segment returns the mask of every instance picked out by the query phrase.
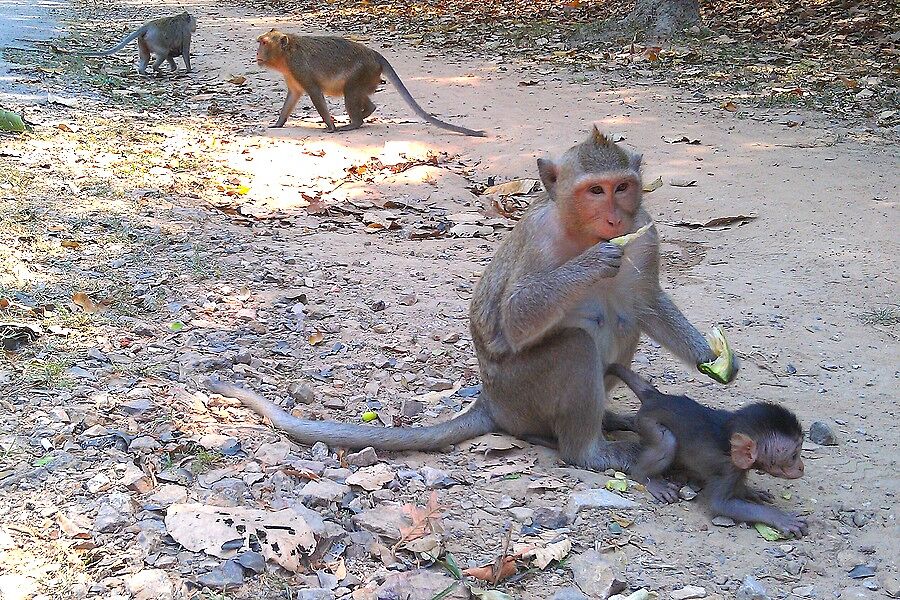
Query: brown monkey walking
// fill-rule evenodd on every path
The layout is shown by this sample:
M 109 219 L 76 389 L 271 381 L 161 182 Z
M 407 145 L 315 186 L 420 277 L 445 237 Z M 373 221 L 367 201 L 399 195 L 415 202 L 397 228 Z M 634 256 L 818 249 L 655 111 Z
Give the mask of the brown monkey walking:
M 443 122 L 424 110 L 411 95 L 389 62 L 379 53 L 361 44 L 338 37 L 324 36 L 303 36 L 282 33 L 274 29 L 258 38 L 257 61 L 259 65 L 282 74 L 288 89 L 288 93 L 278 118 L 272 127 L 282 127 L 305 91 L 325 123 L 328 132 L 357 129 L 376 108 L 370 97 L 381 82 L 382 73 L 396 87 L 402 97 L 418 116 L 426 121 L 443 129 L 470 136 L 484 137 L 485 133 Z M 336 129 L 325 99 L 325 96 L 343 96 L 350 123 Z
M 186 12 L 181 14 L 152 20 L 124 38 L 114 47 L 105 51 L 79 53 L 80 56 L 110 56 L 123 48 L 132 40 L 137 39 L 139 54 L 139 61 L 138 72 L 146 75 L 146 69 L 152 54 L 156 56 L 152 68 L 157 74 L 163 61 L 167 61 L 173 73 L 177 68 L 173 58 L 180 55 L 183 59 L 187 73 L 191 71 L 190 54 L 191 37 L 197 26 L 196 18 Z
M 805 473 L 801 453 L 803 432 L 797 417 L 788 409 L 772 403 L 753 403 L 733 412 L 706 407 L 685 396 L 663 394 L 631 370 L 620 365 L 611 365 L 608 372 L 623 380 L 642 402 L 634 422 L 644 447 L 630 474 L 636 480 L 647 483 L 648 489 L 656 499 L 665 502 L 678 502 L 678 487 L 659 477 L 672 469 L 682 471 L 705 485 L 705 498 L 711 510 L 716 514 L 747 522 L 762 522 L 799 537 L 808 531 L 805 519 L 762 504 L 775 500 L 770 493 L 748 489 L 746 480 L 749 470 L 756 469 L 780 478 L 796 479 Z
M 638 444 L 605 441 L 602 424 L 612 425 L 614 415 L 606 412 L 606 392 L 615 380 L 603 377 L 610 363 L 629 364 L 642 331 L 648 334 L 693 366 L 716 358 L 701 334 L 689 323 L 658 284 L 658 237 L 653 227 L 624 248 L 607 241 L 652 222 L 641 206 L 640 157 L 618 147 L 595 129 L 586 141 L 568 150 L 558 161 L 538 160 L 538 168 L 547 194 L 536 200 L 498 250 L 477 285 L 470 309 L 471 329 L 483 382 L 483 393 L 469 409 L 448 422 L 424 428 L 383 428 L 296 419 L 250 390 L 216 381 L 206 382 L 210 391 L 239 399 L 301 443 L 321 441 L 338 446 L 356 448 L 367 446 L 392 450 L 434 450 L 492 431 L 504 431 L 519 437 L 557 446 L 562 458 L 571 464 L 596 469 L 629 469 L 640 448 Z

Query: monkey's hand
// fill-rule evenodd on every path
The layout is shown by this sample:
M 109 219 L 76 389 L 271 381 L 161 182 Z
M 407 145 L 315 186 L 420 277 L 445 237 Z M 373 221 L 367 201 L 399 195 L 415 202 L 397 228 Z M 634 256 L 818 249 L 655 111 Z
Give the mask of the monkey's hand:
M 624 248 L 618 245 L 607 242 L 602 242 L 595 245 L 588 249 L 578 257 L 578 262 L 586 269 L 590 272 L 595 274 L 600 278 L 610 278 L 616 275 L 621 265 Z
M 808 532 L 808 525 L 805 518 L 785 512 L 777 511 L 780 515 L 771 521 L 771 525 L 778 529 L 786 535 L 791 535 L 797 538 L 801 537 Z
M 717 326 L 712 329 L 708 338 L 710 353 L 715 358 L 698 363 L 698 369 L 703 373 L 723 384 L 730 383 L 735 377 L 739 367 L 736 355 L 731 349 L 721 329 Z

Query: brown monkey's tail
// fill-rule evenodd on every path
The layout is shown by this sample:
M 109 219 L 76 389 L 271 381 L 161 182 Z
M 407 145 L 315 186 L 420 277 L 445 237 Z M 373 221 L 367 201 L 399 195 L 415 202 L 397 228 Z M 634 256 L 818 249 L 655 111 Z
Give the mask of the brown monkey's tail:
M 658 392 L 652 385 L 629 368 L 619 364 L 612 364 L 607 369 L 606 373 L 615 376 L 625 383 L 635 394 L 642 403 L 649 397 Z
M 381 66 L 386 79 L 392 83 L 397 89 L 402 97 L 418 116 L 431 124 L 443 129 L 469 136 L 482 137 L 486 135 L 484 131 L 470 129 L 445 122 L 438 119 L 423 109 L 412 96 L 392 66 L 383 55 L 375 51 L 377 59 Z
M 355 449 L 360 449 L 369 446 L 385 450 L 436 450 L 497 430 L 486 406 L 478 401 L 449 421 L 431 426 L 403 428 L 387 428 L 330 421 L 313 421 L 296 418 L 250 389 L 224 382 L 215 377 L 204 380 L 205 387 L 214 393 L 239 399 L 244 405 L 270 421 L 274 427 L 283 431 L 296 441 L 305 445 L 311 445 L 321 440 L 331 446 Z
M 117 52 L 126 46 L 130 42 L 142 34 L 146 32 L 146 26 L 142 26 L 134 32 L 130 34 L 120 41 L 119 44 L 112 48 L 104 51 L 97 51 L 82 53 L 77 53 L 78 56 L 92 57 L 103 56 L 108 56 Z

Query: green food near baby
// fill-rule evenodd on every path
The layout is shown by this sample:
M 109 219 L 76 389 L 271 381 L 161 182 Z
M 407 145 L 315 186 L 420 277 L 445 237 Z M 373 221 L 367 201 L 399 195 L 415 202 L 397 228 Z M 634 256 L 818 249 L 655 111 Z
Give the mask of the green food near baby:
M 722 331 L 719 327 L 714 327 L 709 337 L 711 349 L 716 353 L 717 357 L 714 361 L 698 364 L 699 371 L 724 384 L 730 382 L 734 375 L 733 353 Z

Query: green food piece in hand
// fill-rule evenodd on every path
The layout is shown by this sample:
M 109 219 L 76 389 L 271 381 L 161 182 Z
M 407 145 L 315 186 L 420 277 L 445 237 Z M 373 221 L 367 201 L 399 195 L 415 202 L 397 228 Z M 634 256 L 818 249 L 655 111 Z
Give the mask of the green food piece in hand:
M 709 340 L 711 348 L 716 354 L 717 358 L 713 361 L 699 364 L 698 368 L 701 372 L 709 376 L 719 382 L 724 384 L 730 382 L 734 375 L 733 354 L 729 345 L 721 329 L 716 326 L 712 330 Z
M 787 539 L 780 531 L 762 523 L 755 523 L 754 527 L 761 536 L 768 541 L 776 541 L 784 539 Z
M 372 411 L 367 411 L 362 414 L 362 420 L 367 423 L 373 421 L 378 418 L 378 416 L 376 412 Z
M 628 488 L 628 484 L 626 480 L 618 479 L 612 479 L 606 482 L 605 486 L 607 490 L 614 491 L 625 492 Z
M 609 240 L 609 242 L 617 245 L 624 246 L 645 233 L 653 224 L 651 222 L 632 233 L 617 237 Z

